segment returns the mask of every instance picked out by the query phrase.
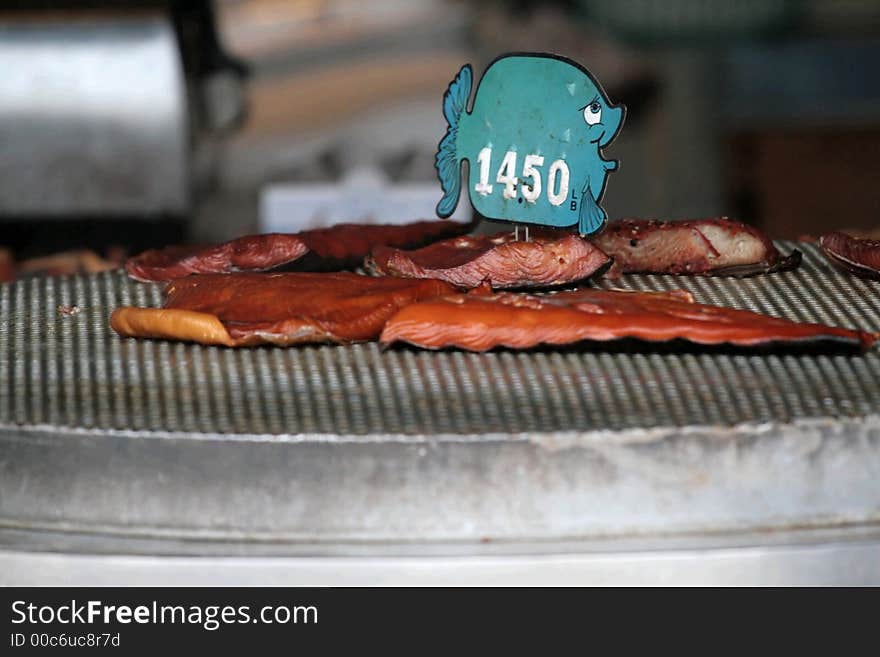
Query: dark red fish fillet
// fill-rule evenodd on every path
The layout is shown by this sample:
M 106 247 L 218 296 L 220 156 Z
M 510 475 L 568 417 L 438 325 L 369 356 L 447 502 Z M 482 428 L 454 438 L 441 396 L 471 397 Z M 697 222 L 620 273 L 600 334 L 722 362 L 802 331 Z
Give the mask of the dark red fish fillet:
M 682 291 L 667 293 L 583 289 L 542 296 L 511 293 L 485 294 L 460 294 L 432 299 L 406 306 L 389 319 L 380 337 L 383 343 L 404 342 L 431 349 L 454 347 L 481 352 L 499 346 L 522 349 L 542 344 L 562 345 L 586 340 L 603 341 L 628 338 L 657 342 L 681 339 L 704 345 L 727 344 L 741 346 L 832 340 L 863 349 L 873 346 L 878 336 L 867 332 L 807 323 L 798 323 L 750 312 L 695 303 L 691 294 Z
M 859 276 L 876 280 L 880 280 L 880 240 L 853 237 L 839 232 L 834 232 L 820 237 L 819 244 L 823 252 L 831 261 L 847 271 Z
M 445 221 L 425 221 L 401 225 L 375 225 L 341 224 L 328 228 L 309 230 L 293 234 L 280 233 L 246 236 L 215 246 L 173 246 L 147 251 L 127 261 L 125 266 L 129 275 L 137 280 L 148 281 L 170 280 L 194 274 L 252 271 L 266 271 L 290 265 L 308 254 L 313 255 L 321 268 L 342 268 L 360 264 L 373 248 L 380 245 L 404 247 L 416 247 L 436 240 L 466 232 L 472 227 L 467 224 Z
M 785 258 L 767 237 L 753 227 L 723 218 L 686 221 L 659 221 L 635 219 L 626 219 L 610 222 L 604 232 L 589 239 L 615 260 L 611 275 L 623 273 L 725 275 L 739 277 L 776 272 L 797 267 L 801 260 L 801 252 L 796 250 Z
M 111 318 L 111 327 L 121 336 L 180 340 L 227 346 L 250 346 L 266 343 L 285 345 L 319 342 L 346 343 L 376 339 L 388 318 L 402 307 L 412 302 L 454 292 L 454 287 L 442 281 L 371 277 L 345 272 L 332 273 L 280 273 L 260 274 L 248 273 L 193 276 L 171 282 L 167 287 L 165 304 L 162 309 L 126 307 L 116 309 Z
M 413 278 L 434 278 L 447 281 L 460 287 L 473 288 L 487 281 L 494 288 L 510 288 L 543 287 L 570 283 L 582 280 L 601 272 L 611 264 L 608 256 L 585 239 L 570 233 L 542 231 L 529 241 L 515 240 L 513 233 L 500 233 L 493 235 L 465 236 L 445 240 L 414 251 L 408 251 L 387 247 L 376 247 L 365 265 L 370 269 L 385 274 Z
M 16 277 L 14 256 L 10 250 L 5 248 L 0 247 L 0 283 L 13 281 Z

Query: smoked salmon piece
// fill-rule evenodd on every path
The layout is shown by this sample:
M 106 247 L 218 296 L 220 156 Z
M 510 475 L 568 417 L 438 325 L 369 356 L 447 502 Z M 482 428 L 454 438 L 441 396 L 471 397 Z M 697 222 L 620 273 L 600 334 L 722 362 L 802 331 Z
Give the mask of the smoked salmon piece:
M 797 267 L 801 260 L 801 252 L 796 250 L 784 257 L 768 238 L 754 227 L 724 218 L 714 218 L 685 221 L 662 221 L 635 219 L 612 220 L 601 234 L 589 237 L 591 241 L 615 260 L 610 276 L 629 273 L 730 276 L 742 277 L 786 270 Z
M 472 288 L 488 282 L 494 289 L 542 287 L 561 285 L 583 280 L 603 272 L 612 263 L 607 255 L 587 240 L 571 233 L 544 229 L 535 232 L 530 240 L 517 240 L 513 233 L 504 232 L 493 235 L 464 236 L 440 241 L 418 250 L 408 251 L 385 246 L 375 248 L 365 264 L 368 269 L 383 274 L 412 278 L 433 278 L 447 281 L 459 287 Z
M 745 347 L 780 343 L 793 344 L 817 341 L 831 341 L 850 348 L 869 349 L 878 338 L 877 334 L 810 323 L 799 323 L 751 312 L 696 303 L 688 292 L 637 292 L 589 289 L 582 289 L 541 296 L 506 292 L 498 293 L 456 294 L 407 305 L 389 319 L 379 339 L 384 343 L 404 342 L 430 349 L 452 347 L 479 352 L 498 347 L 524 349 L 543 344 L 562 345 L 588 340 L 605 341 L 627 338 L 658 342 L 680 339 L 703 345 L 727 344 Z
M 359 265 L 372 249 L 380 245 L 403 247 L 414 247 L 469 231 L 472 225 L 453 221 L 420 221 L 403 225 L 374 225 L 346 224 L 289 234 L 278 233 L 246 236 L 216 246 L 172 246 L 147 251 L 129 259 L 124 266 L 132 278 L 143 281 L 167 281 L 194 274 L 266 271 L 297 264 L 305 269 L 339 269 Z M 308 254 L 310 262 L 303 260 Z
M 262 274 L 248 273 L 193 276 L 173 281 L 167 286 L 164 307 L 160 309 L 128 307 L 118 308 L 111 317 L 111 326 L 120 336 L 191 341 L 204 344 L 230 346 L 252 346 L 266 343 L 284 346 L 308 343 L 349 343 L 376 339 L 389 316 L 409 303 L 455 292 L 454 287 L 444 281 L 370 277 L 347 272 L 327 273 L 288 273 Z
M 826 257 L 841 268 L 860 277 L 880 280 L 880 240 L 853 237 L 839 232 L 834 232 L 820 237 L 819 244 Z

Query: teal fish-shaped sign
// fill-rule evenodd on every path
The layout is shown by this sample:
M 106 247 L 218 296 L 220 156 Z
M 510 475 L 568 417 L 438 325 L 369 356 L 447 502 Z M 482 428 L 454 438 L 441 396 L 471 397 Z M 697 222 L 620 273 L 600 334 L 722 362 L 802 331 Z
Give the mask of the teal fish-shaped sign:
M 473 86 L 472 66 L 464 65 L 444 95 L 443 111 L 449 127 L 436 156 L 436 166 L 444 194 L 437 207 L 437 215 L 448 218 L 455 210 L 461 193 L 461 165 L 464 160 L 469 162 L 468 195 L 475 209 L 487 218 L 560 227 L 577 225 L 580 235 L 595 233 L 603 227 L 608 216 L 600 206 L 608 173 L 617 169 L 618 161 L 603 159 L 602 150 L 619 134 L 625 115 L 625 106 L 611 103 L 604 90 L 588 70 L 565 57 L 546 54 L 508 54 L 493 60 L 478 84 L 471 111 L 467 109 Z

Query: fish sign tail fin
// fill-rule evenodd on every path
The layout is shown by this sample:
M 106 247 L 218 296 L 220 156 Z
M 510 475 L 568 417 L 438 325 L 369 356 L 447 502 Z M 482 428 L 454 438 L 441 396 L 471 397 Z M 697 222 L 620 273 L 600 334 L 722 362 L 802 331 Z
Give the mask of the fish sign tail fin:
M 459 200 L 461 189 L 460 159 L 458 154 L 457 141 L 461 117 L 465 113 L 472 89 L 473 75 L 471 66 L 467 64 L 461 69 L 445 93 L 443 103 L 443 112 L 448 124 L 447 132 L 439 144 L 439 149 L 435 158 L 435 164 L 444 194 L 435 211 L 442 219 L 448 217 L 454 212 Z
M 595 201 L 590 190 L 589 177 L 582 192 L 582 198 L 579 215 L 578 228 L 579 234 L 583 236 L 592 234 L 600 230 L 604 225 L 607 219 L 607 214 Z

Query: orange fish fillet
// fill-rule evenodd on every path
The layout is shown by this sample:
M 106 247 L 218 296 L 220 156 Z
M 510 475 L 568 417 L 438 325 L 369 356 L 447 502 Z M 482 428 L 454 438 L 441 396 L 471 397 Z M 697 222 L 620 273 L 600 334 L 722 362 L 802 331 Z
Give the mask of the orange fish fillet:
M 283 346 L 317 342 L 348 343 L 376 339 L 389 316 L 410 303 L 454 292 L 454 287 L 442 281 L 371 277 L 345 272 L 333 273 L 216 274 L 189 277 L 171 282 L 167 287 L 164 307 L 160 309 L 128 307 L 119 308 L 111 315 L 111 326 L 120 336 L 191 341 L 205 344 L 231 346 L 249 346 L 267 343 Z
M 499 346 L 522 349 L 544 344 L 561 345 L 587 340 L 602 341 L 630 338 L 659 342 L 678 338 L 705 345 L 728 344 L 748 347 L 773 343 L 801 343 L 811 341 L 835 341 L 850 347 L 868 349 L 879 336 L 867 332 L 807 323 L 799 323 L 751 312 L 695 303 L 689 293 L 682 291 L 669 293 L 616 291 L 585 289 L 544 296 L 509 293 L 458 294 L 414 303 L 400 310 L 388 320 L 380 338 L 383 343 L 404 342 L 430 349 L 453 347 L 474 351 L 484 351 Z

